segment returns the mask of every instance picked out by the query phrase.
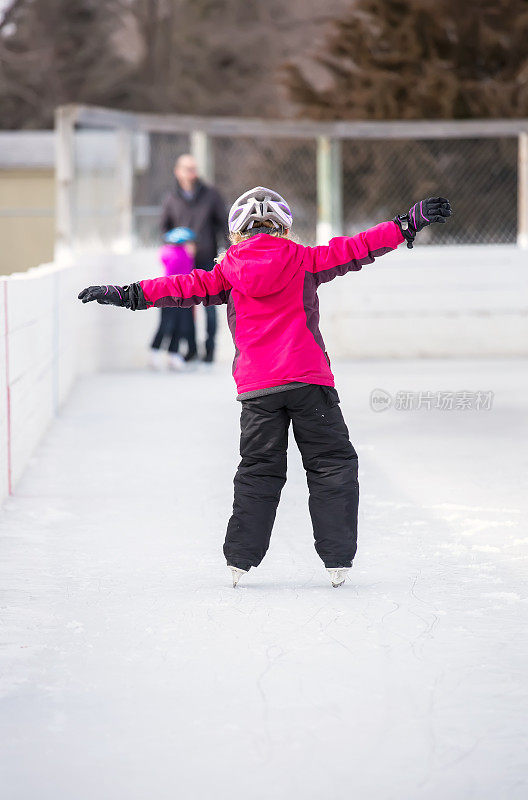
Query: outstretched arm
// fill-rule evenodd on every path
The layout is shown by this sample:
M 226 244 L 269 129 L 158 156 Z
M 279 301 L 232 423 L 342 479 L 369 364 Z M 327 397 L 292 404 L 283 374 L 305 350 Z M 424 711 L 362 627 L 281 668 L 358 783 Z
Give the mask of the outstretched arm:
M 394 249 L 405 240 L 403 235 L 398 225 L 393 221 L 382 223 L 366 231 L 351 237 L 336 237 L 330 240 L 329 245 L 305 248 L 304 265 L 306 270 L 313 273 L 317 285 L 331 280 L 350 271 L 360 270 L 364 264 L 372 263 L 376 258 Z
M 139 283 L 146 305 L 142 307 L 164 307 L 168 306 L 187 307 L 201 303 L 206 306 L 215 305 L 226 303 L 231 287 L 224 277 L 218 264 L 211 271 L 196 269 L 185 275 L 173 275 L 150 280 L 139 281 Z
M 372 263 L 374 259 L 391 251 L 405 240 L 411 249 L 417 233 L 431 223 L 445 223 L 452 212 L 449 201 L 441 197 L 434 197 L 418 202 L 405 214 L 398 215 L 393 221 L 382 223 L 360 234 L 350 237 L 337 237 L 331 240 L 329 245 L 306 249 L 304 259 L 306 269 L 314 274 L 317 286 L 349 271 L 360 270 L 364 264 Z
M 217 264 L 212 271 L 196 269 L 186 275 L 174 275 L 141 281 L 125 286 L 92 286 L 81 291 L 77 297 L 84 303 L 96 300 L 99 304 L 108 304 L 125 307 L 134 310 L 155 307 L 188 307 L 201 303 L 206 306 L 226 303 L 231 287 L 225 279 L 218 264 Z

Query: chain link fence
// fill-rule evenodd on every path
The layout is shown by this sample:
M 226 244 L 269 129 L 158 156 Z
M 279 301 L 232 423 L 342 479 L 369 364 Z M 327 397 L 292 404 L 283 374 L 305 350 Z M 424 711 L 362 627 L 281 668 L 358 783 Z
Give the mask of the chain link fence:
M 343 189 L 344 233 L 348 235 L 408 209 L 417 199 L 439 195 L 449 198 L 455 213 L 447 226 L 430 226 L 420 234 L 420 244 L 462 244 L 515 243 L 517 239 L 517 195 L 518 143 L 514 137 L 498 139 L 396 140 L 383 141 L 343 140 Z
M 304 244 L 322 243 L 332 235 L 349 235 L 407 210 L 418 199 L 437 194 L 449 197 L 455 213 L 448 226 L 431 226 L 420 236 L 420 244 L 525 244 L 528 231 L 528 121 L 499 121 L 463 123 L 343 123 L 269 122 L 256 120 L 177 117 L 165 117 L 72 106 L 63 110 L 58 129 L 59 153 L 59 184 L 63 193 L 63 212 L 59 225 L 59 240 L 79 246 L 152 246 L 160 242 L 159 223 L 163 196 L 174 187 L 173 162 L 181 153 L 194 152 L 204 179 L 218 187 L 228 207 L 238 195 L 253 185 L 271 186 L 286 197 L 294 212 L 294 232 Z

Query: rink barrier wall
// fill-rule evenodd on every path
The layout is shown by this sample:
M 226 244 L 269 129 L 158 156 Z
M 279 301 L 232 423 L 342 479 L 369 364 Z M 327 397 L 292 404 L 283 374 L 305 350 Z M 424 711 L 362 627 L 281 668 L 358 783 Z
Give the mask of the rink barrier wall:
M 320 288 L 321 329 L 331 358 L 387 358 L 528 356 L 528 254 L 517 246 L 494 245 L 475 245 L 438 247 L 417 245 L 411 252 L 403 246 L 349 276 L 339 278 Z
M 78 284 L 84 284 L 93 270 L 88 264 L 80 260 L 74 264 L 45 264 L 23 273 L 17 273 L 0 278 L 3 284 L 0 293 L 0 334 L 3 338 L 0 349 L 0 441 L 2 457 L 0 467 L 0 502 L 12 492 L 42 435 L 68 395 L 76 377 L 80 372 L 98 369 L 98 344 L 92 322 L 84 319 L 78 313 L 75 291 Z
M 371 357 L 378 358 L 528 356 L 528 260 L 525 252 L 513 246 L 417 247 L 411 253 L 403 247 L 350 274 L 320 287 L 321 328 L 331 360 Z M 3 278 L 0 295 L 0 385 L 0 500 L 4 499 L 16 485 L 37 444 L 79 375 L 101 370 L 110 371 L 146 368 L 150 343 L 159 320 L 160 309 L 134 312 L 95 304 L 81 305 L 76 296 L 82 287 L 92 284 L 122 284 L 159 275 L 157 249 L 144 249 L 126 255 L 108 252 L 86 253 L 69 263 L 45 265 Z M 223 306 L 218 306 L 218 361 L 232 362 L 233 347 Z M 205 314 L 202 307 L 196 308 L 198 342 L 204 340 Z

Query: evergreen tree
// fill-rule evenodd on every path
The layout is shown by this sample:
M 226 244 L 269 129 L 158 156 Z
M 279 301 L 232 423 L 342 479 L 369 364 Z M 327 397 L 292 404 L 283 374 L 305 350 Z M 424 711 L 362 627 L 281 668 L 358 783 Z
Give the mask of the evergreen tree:
M 528 0 L 354 0 L 341 18 L 334 22 L 325 44 L 310 65 L 290 61 L 285 67 L 285 85 L 301 116 L 329 120 L 454 119 L 500 117 L 523 117 L 528 115 Z M 343 143 L 343 177 L 345 192 L 345 228 L 347 233 L 393 214 L 396 208 L 407 208 L 416 198 L 436 193 L 449 197 L 456 212 L 446 231 L 429 229 L 423 238 L 433 241 L 516 241 L 517 142 L 513 139 L 458 140 L 368 141 L 355 140 Z M 326 82 L 315 81 L 316 67 L 325 72 Z
M 355 0 L 346 15 L 335 22 L 324 49 L 316 55 L 315 62 L 327 72 L 327 85 L 321 89 L 297 62 L 286 63 L 285 83 L 290 96 L 304 116 L 320 119 L 455 119 L 489 117 L 522 117 L 528 115 L 528 0 L 381 0 Z

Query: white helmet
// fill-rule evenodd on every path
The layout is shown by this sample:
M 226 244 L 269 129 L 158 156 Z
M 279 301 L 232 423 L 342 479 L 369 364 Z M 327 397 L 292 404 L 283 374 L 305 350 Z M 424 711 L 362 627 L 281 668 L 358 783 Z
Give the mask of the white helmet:
M 256 187 L 241 195 L 233 204 L 229 213 L 229 231 L 233 233 L 254 227 L 265 221 L 271 221 L 275 228 L 285 227 L 289 229 L 292 225 L 293 220 L 290 208 L 282 196 L 275 191 L 262 187 Z

